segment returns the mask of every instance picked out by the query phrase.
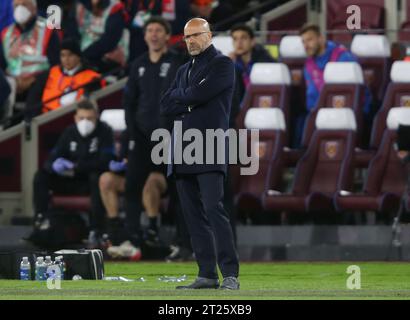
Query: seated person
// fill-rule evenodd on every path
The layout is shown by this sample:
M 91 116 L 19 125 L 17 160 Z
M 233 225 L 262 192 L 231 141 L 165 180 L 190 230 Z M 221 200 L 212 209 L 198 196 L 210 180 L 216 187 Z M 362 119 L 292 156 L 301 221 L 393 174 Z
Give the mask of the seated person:
M 59 63 L 59 51 L 60 41 L 57 33 L 55 30 L 47 28 L 47 23 L 45 19 L 37 15 L 37 4 L 35 0 L 14 0 L 13 2 L 15 23 L 13 23 L 4 29 L 1 34 L 0 49 L 0 69 L 5 70 L 6 74 L 14 78 L 16 82 L 17 90 L 17 101 L 25 101 L 28 90 L 35 80 L 35 75 L 42 72 Z
M 26 119 L 30 119 L 38 115 L 78 101 L 86 94 L 105 86 L 105 81 L 101 79 L 101 75 L 91 69 L 86 67 L 82 62 L 81 57 L 82 56 L 80 47 L 76 40 L 72 39 L 64 39 L 61 45 L 60 55 L 61 65 L 56 65 L 49 70 L 37 76 L 36 82 L 31 89 L 28 96 L 26 106 Z
M 129 143 L 125 131 L 121 138 L 121 148 L 120 154 L 117 160 L 112 160 L 109 165 L 109 171 L 102 174 L 99 183 L 101 198 L 107 212 L 108 220 L 107 226 L 108 228 L 108 237 L 114 246 L 107 249 L 108 254 L 115 258 L 122 258 L 127 257 L 134 261 L 141 257 L 140 249 L 124 251 L 123 249 L 129 241 L 127 241 L 121 237 L 121 229 L 118 216 L 119 210 L 119 196 L 125 192 L 125 172 L 127 169 L 127 151 Z M 167 192 L 167 181 L 163 172 L 152 170 L 144 184 L 142 195 L 142 203 L 149 220 L 149 226 L 145 233 L 145 242 L 149 245 L 155 246 L 159 244 L 158 229 L 158 225 L 157 218 L 160 212 L 161 198 Z
M 306 83 L 306 108 L 295 117 L 295 137 L 294 146 L 298 147 L 301 140 L 306 119 L 309 112 L 314 109 L 319 98 L 324 84 L 324 71 L 327 63 L 332 62 L 358 62 L 357 58 L 347 48 L 332 41 L 327 41 L 317 25 L 311 24 L 306 24 L 301 29 L 299 33 L 301 37 L 308 57 L 306 60 L 304 68 L 304 75 Z M 366 99 L 363 110 L 365 115 L 370 115 L 371 102 L 372 98 L 369 89 L 366 89 Z
M 8 82 L 2 70 L 0 70 L 0 121 L 3 119 L 4 115 L 4 110 L 5 104 L 11 92 L 11 90 Z
M 79 0 L 75 7 L 75 20 L 72 25 L 70 30 L 65 30 L 65 37 L 74 37 L 80 40 L 84 58 L 91 64 L 93 62 L 100 72 L 104 73 L 120 66 L 125 66 L 127 61 L 129 48 L 128 32 L 125 28 L 128 20 L 128 16 L 125 10 L 123 3 L 119 1 L 103 0 Z
M 61 194 L 86 194 L 91 196 L 91 200 L 90 233 L 102 234 L 104 227 L 104 216 L 99 216 L 101 203 L 98 185 L 100 174 L 108 170 L 110 161 L 115 158 L 113 135 L 112 129 L 106 124 L 100 121 L 96 106 L 88 100 L 84 100 L 79 103 L 74 117 L 75 123 L 64 130 L 43 168 L 36 173 L 33 186 L 35 215 L 34 232 L 46 230 L 50 227 L 49 216 L 50 191 Z
M 271 62 L 275 62 L 274 58 L 269 53 L 262 45 L 256 43 L 255 36 L 252 28 L 244 24 L 237 24 L 231 28 L 230 32 L 233 42 L 234 51 L 229 55 L 235 64 L 236 73 L 240 80 L 236 83 L 235 95 L 239 95 L 238 99 L 241 101 L 250 82 L 250 75 L 254 63 Z

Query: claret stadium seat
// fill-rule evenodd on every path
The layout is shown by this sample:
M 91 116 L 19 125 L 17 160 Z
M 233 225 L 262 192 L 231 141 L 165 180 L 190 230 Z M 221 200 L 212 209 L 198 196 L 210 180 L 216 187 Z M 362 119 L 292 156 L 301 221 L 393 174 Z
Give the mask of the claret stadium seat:
M 237 119 L 237 128 L 245 128 L 245 124 L 244 122 L 248 109 L 253 108 L 280 108 L 284 114 L 286 123 L 288 125 L 290 117 L 289 103 L 290 99 L 290 93 L 291 77 L 288 67 L 282 63 L 255 63 L 252 69 L 250 79 L 250 84 L 247 90 L 242 104 L 240 113 Z
M 297 86 L 304 85 L 304 77 L 303 73 L 306 57 L 306 53 L 301 37 L 296 35 L 289 35 L 282 38 L 279 47 L 280 61 L 286 64 L 289 69 L 291 74 L 292 84 Z
M 262 200 L 264 193 L 268 190 L 269 186 L 280 187 L 284 164 L 283 148 L 286 140 L 285 137 L 286 125 L 283 113 L 279 108 L 250 108 L 245 118 L 245 125 L 247 129 L 255 129 L 259 130 L 259 140 L 252 144 L 250 131 L 248 134 L 248 139 L 247 143 L 248 149 L 247 153 L 251 156 L 251 147 L 259 163 L 259 169 L 256 175 L 245 175 L 241 176 L 237 195 L 235 199 L 236 206 L 242 210 L 255 212 L 262 210 Z
M 395 107 L 410 107 L 410 62 L 400 61 L 396 61 L 392 66 L 390 75 L 391 81 L 388 87 L 381 107 L 375 117 L 373 122 L 372 131 L 368 150 L 359 150 L 356 153 L 356 161 L 359 166 L 367 166 L 370 161 L 376 152 L 381 143 L 384 132 L 386 128 L 386 123 L 387 117 L 391 109 Z
M 357 136 L 360 137 L 363 125 L 363 112 L 365 97 L 365 90 L 363 74 L 362 70 L 359 64 L 354 62 L 331 62 L 326 65 L 324 76 L 325 84 L 320 94 L 320 96 L 315 108 L 307 116 L 300 149 L 290 149 L 286 151 L 287 157 L 287 164 L 290 166 L 295 164 L 303 155 L 310 142 L 315 129 L 315 123 L 318 112 L 322 109 L 327 108 L 348 108 L 353 110 L 357 127 Z
M 392 108 L 389 113 L 387 120 L 387 126 L 375 157 L 371 161 L 368 170 L 367 176 L 362 191 L 357 194 L 351 193 L 349 189 L 344 189 L 335 196 L 335 205 L 338 211 L 342 212 L 347 211 L 364 211 L 387 212 L 396 212 L 400 204 L 400 198 L 405 190 L 406 182 L 406 175 L 404 167 L 397 155 L 395 144 L 397 137 L 397 131 L 399 124 L 410 125 L 410 108 L 400 107 L 402 108 Z
M 389 80 L 391 64 L 391 47 L 388 38 L 384 35 L 356 35 L 351 45 L 351 51 L 358 57 L 360 65 L 362 66 L 365 82 L 371 91 L 373 99 L 378 102 L 382 102 Z
M 297 165 L 291 192 L 288 194 L 284 194 L 272 188 L 265 194 L 264 201 L 264 207 L 267 211 L 280 212 L 323 212 L 333 211 L 333 197 L 338 190 L 343 190 L 348 186 L 352 186 L 354 169 L 351 164 L 353 155 L 356 136 L 356 123 L 354 114 L 352 110 L 347 108 L 334 109 L 328 108 L 324 108 L 319 111 L 316 120 L 316 130 L 313 135 L 306 152 Z

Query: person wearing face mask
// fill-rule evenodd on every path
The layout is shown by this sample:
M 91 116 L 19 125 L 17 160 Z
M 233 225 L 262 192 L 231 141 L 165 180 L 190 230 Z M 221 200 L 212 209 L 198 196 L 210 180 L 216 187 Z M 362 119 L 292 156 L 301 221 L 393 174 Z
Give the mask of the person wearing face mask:
M 36 81 L 32 88 L 30 89 L 26 103 L 26 120 L 30 119 L 37 115 L 51 111 L 63 106 L 69 105 L 79 100 L 92 91 L 97 90 L 106 85 L 105 80 L 101 79 L 101 75 L 83 64 L 81 50 L 79 44 L 75 39 L 67 38 L 62 41 L 60 53 L 61 64 L 53 67 L 48 71 L 37 76 Z
M 15 23 L 12 24 L 4 29 L 1 34 L 0 49 L 0 68 L 6 71 L 7 74 L 15 79 L 17 87 L 17 101 L 25 101 L 28 90 L 35 80 L 35 75 L 44 71 L 50 67 L 59 63 L 59 51 L 60 41 L 56 30 L 47 28 L 47 24 L 45 19 L 37 15 L 37 4 L 36 0 L 14 0 L 13 3 Z
M 34 233 L 50 229 L 49 210 L 49 200 L 50 192 L 61 194 L 86 194 L 91 196 L 90 234 L 103 236 L 105 218 L 98 186 L 98 181 L 101 173 L 108 170 L 110 161 L 115 159 L 113 130 L 107 124 L 99 120 L 98 113 L 96 106 L 88 100 L 82 100 L 78 104 L 74 118 L 75 123 L 64 130 L 44 166 L 35 175 L 33 184 L 34 188 L 33 198 L 35 214 Z

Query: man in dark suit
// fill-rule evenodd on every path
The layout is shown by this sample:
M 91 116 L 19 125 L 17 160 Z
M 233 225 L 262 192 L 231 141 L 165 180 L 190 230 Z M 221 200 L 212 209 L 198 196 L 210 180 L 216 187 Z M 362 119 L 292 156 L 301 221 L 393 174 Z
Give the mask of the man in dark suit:
M 213 157 L 212 161 L 208 161 L 206 154 L 209 148 L 204 147 L 202 160 L 189 165 L 184 158 L 180 164 L 174 163 L 174 156 L 172 152 L 172 161 L 168 168 L 168 174 L 174 174 L 182 208 L 187 224 L 199 270 L 197 279 L 190 285 L 177 287 L 177 289 L 190 289 L 219 288 L 219 283 L 217 269 L 218 265 L 223 277 L 221 288 L 235 290 L 239 289 L 238 275 L 239 271 L 239 264 L 228 216 L 222 204 L 223 196 L 223 184 L 227 169 L 227 147 L 222 148 L 226 161 L 217 161 L 217 151 Z M 182 132 L 192 129 L 198 129 L 202 134 L 204 142 L 206 129 L 221 129 L 225 131 L 229 129 L 229 118 L 235 78 L 234 65 L 229 58 L 218 53 L 212 44 L 212 36 L 208 22 L 204 19 L 196 18 L 189 21 L 184 28 L 184 39 L 192 59 L 178 70 L 174 83 L 164 95 L 161 102 L 163 114 L 169 116 L 182 123 Z M 177 144 L 182 137 L 174 136 L 173 143 Z M 179 142 L 188 145 L 186 141 Z M 221 150 L 219 145 L 215 149 Z

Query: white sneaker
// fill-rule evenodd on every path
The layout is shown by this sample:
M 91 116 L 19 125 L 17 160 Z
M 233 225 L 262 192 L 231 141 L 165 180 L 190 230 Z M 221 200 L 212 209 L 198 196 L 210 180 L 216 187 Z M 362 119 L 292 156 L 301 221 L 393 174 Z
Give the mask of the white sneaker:
M 140 248 L 136 247 L 129 241 L 125 241 L 118 246 L 111 246 L 107 248 L 107 253 L 113 258 L 129 258 L 130 261 L 138 261 L 140 260 L 142 255 L 141 252 Z

